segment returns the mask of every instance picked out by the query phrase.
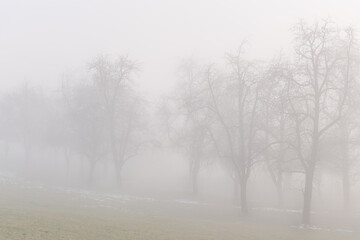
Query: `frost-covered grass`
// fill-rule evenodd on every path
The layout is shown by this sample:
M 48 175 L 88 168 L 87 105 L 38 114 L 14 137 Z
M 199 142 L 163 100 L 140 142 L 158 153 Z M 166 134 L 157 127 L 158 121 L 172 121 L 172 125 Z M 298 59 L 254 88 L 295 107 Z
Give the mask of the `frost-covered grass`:
M 162 202 L 138 199 L 118 198 L 118 200 L 104 196 L 88 193 L 79 193 L 72 191 L 64 191 L 41 188 L 35 188 L 8 183 L 1 183 L 0 188 L 0 239 L 8 240 L 25 239 L 48 240 L 58 240 L 63 239 L 70 240 L 117 240 L 121 239 L 128 240 L 142 239 L 147 240 L 169 240 L 173 239 L 196 240 L 214 239 L 225 240 L 231 239 L 242 240 L 285 240 L 298 239 L 317 240 L 360 239 L 360 236 L 356 233 L 338 232 L 334 231 L 310 230 L 289 227 L 219 218 L 207 218 L 177 214 L 165 214 L 173 208 L 179 207 L 179 213 L 184 210 L 196 212 L 200 206 L 196 204 L 183 204 L 182 201 L 167 205 Z

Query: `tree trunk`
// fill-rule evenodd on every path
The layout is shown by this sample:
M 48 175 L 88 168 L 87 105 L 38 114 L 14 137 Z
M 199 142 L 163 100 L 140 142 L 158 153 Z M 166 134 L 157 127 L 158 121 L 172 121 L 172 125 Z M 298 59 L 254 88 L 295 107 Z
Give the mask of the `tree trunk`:
M 90 162 L 90 167 L 88 181 L 88 187 L 92 187 L 94 182 L 94 176 L 95 162 L 91 161 Z
M 24 146 L 25 158 L 25 162 L 24 167 L 25 165 L 25 170 L 26 174 L 29 173 L 32 159 L 32 147 L 30 143 L 28 142 L 30 141 L 25 140 Z
M 243 216 L 247 216 L 248 215 L 248 211 L 247 194 L 247 181 L 246 177 L 241 177 L 240 181 L 240 185 L 241 203 L 241 212 Z
M 67 179 L 69 179 L 70 171 L 70 163 L 69 158 L 66 158 L 66 175 Z
M 342 155 L 341 168 L 342 175 L 343 205 L 344 209 L 346 212 L 349 208 L 350 200 L 350 189 L 349 168 L 349 149 L 350 133 L 348 129 L 348 128 L 343 125 L 342 126 L 341 128 L 343 136 L 344 137 L 342 145 Z
M 318 104 L 315 104 L 315 113 L 314 128 L 312 138 L 311 156 L 307 167 L 305 167 L 305 182 L 303 210 L 302 222 L 305 226 L 310 224 L 311 210 L 312 199 L 313 187 L 314 176 L 317 160 L 319 141 L 319 113 L 320 115 L 319 108 L 319 102 L 318 97 L 314 97 L 318 100 L 314 101 Z
M 198 196 L 198 179 L 200 168 L 200 163 L 198 158 L 196 158 L 190 162 L 190 170 L 191 180 L 192 190 L 192 194 L 196 196 L 197 194 Z
M 116 181 L 118 189 L 122 188 L 121 187 L 121 171 L 122 167 L 120 163 L 119 149 L 118 149 L 116 141 L 115 128 L 115 126 L 112 118 L 110 121 L 110 135 L 111 147 L 112 159 L 114 163 L 116 170 Z
M 192 174 L 192 194 L 196 196 L 197 194 L 198 196 L 198 172 L 196 171 L 195 170 Z
M 85 161 L 86 160 L 85 157 L 81 157 L 80 162 L 80 173 L 81 179 L 85 178 L 85 176 L 86 174 L 84 173 L 85 169 L 84 171 Z
M 342 174 L 342 180 L 343 192 L 344 210 L 348 210 L 350 202 L 350 187 L 349 172 L 348 159 L 343 159 Z
M 121 169 L 122 169 L 120 165 L 118 164 L 116 164 L 116 181 L 118 190 L 120 190 L 122 182 L 121 175 Z
M 276 185 L 277 193 L 278 207 L 281 208 L 283 207 L 283 192 L 282 183 L 282 179 L 280 178 L 277 183 Z
M 70 166 L 70 154 L 68 149 L 64 149 L 64 154 L 66 162 L 66 177 L 67 181 L 69 180 Z
M 240 199 L 239 184 L 238 179 L 235 178 L 233 182 L 234 192 L 233 191 L 234 197 L 233 195 L 234 200 L 234 204 L 236 205 L 240 205 L 241 200 Z
M 308 225 L 310 224 L 311 206 L 312 201 L 313 183 L 314 173 L 314 169 L 315 168 L 311 167 L 306 171 L 305 178 L 305 184 L 303 209 L 302 218 L 302 222 L 304 225 Z

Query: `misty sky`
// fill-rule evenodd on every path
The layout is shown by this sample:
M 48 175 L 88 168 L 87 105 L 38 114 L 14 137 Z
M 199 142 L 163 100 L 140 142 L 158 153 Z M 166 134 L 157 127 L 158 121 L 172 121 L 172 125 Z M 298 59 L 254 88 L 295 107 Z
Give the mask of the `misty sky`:
M 291 34 L 288 29 L 300 18 L 312 21 L 330 17 L 339 24 L 352 24 L 360 27 L 360 2 L 355 0 L 305 0 L 301 1 L 289 0 L 254 0 L 250 1 L 228 0 L 92 0 L 0 0 L 0 92 L 18 86 L 26 81 L 40 85 L 46 88 L 54 88 L 58 83 L 62 74 L 84 68 L 85 64 L 99 53 L 115 55 L 125 53 L 142 64 L 142 71 L 138 78 L 140 87 L 152 94 L 157 94 L 169 89 L 173 81 L 177 63 L 184 57 L 193 57 L 211 61 L 223 56 L 224 52 L 235 49 L 244 38 L 248 43 L 247 52 L 256 58 L 268 58 L 282 50 L 286 51 L 291 41 Z

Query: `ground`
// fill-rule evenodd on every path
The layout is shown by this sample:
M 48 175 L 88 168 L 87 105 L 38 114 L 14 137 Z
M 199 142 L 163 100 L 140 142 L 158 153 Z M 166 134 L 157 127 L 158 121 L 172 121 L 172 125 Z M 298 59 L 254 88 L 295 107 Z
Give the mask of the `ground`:
M 192 202 L 179 201 L 175 202 L 165 201 L 159 203 L 152 199 L 129 197 L 114 195 L 95 194 L 91 192 L 80 192 L 63 189 L 50 189 L 28 185 L 21 185 L 2 181 L 0 185 L 0 239 L 7 240 L 27 239 L 46 240 L 122 240 L 156 240 L 236 240 L 294 240 L 298 239 L 317 240 L 339 240 L 360 239 L 360 235 L 355 232 L 350 232 L 327 230 L 305 230 L 290 226 L 266 224 L 249 220 L 241 221 L 235 218 L 211 217 L 205 217 L 198 208 L 206 208 L 206 205 L 202 206 Z M 194 213 L 194 215 L 184 214 L 178 214 L 185 211 Z

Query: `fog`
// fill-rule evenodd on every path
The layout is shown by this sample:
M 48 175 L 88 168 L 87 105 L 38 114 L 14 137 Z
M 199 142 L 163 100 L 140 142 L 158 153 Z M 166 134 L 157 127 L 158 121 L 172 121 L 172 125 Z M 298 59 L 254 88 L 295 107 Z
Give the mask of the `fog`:
M 120 199 L 137 199 L 141 204 L 130 207 L 129 211 L 142 211 L 149 215 L 179 218 L 238 221 L 298 228 L 331 230 L 344 229 L 355 234 L 360 230 L 359 137 L 360 123 L 359 86 L 360 82 L 358 28 L 360 24 L 360 3 L 354 0 L 344 1 L 291 1 L 287 0 L 267 1 L 204 0 L 162 1 L 69 0 L 59 1 L 42 0 L 22 1 L 1 0 L 0 8 L 0 175 L 3 180 L 0 190 L 10 199 L 21 199 L 20 195 L 7 196 L 6 188 L 32 187 L 35 195 L 38 187 L 98 196 L 116 196 Z M 181 204 L 191 204 L 191 209 L 183 210 Z M 33 200 L 23 199 L 24 207 Z
M 168 90 L 174 80 L 174 69 L 180 59 L 191 56 L 212 61 L 223 56 L 224 52 L 236 49 L 243 39 L 249 42 L 247 53 L 260 59 L 269 58 L 280 51 L 289 49 L 292 39 L 289 30 L 296 21 L 302 18 L 312 21 L 330 17 L 340 25 L 357 24 L 360 20 L 357 11 L 359 6 L 357 1 L 345 1 L 341 4 L 336 1 L 284 1 L 217 1 L 213 0 L 181 1 L 107 1 L 37 1 L 12 1 L 2 0 L 0 9 L 1 23 L 0 27 L 1 45 L 1 79 L 8 79 L 2 85 L 2 90 L 17 86 L 25 81 L 34 82 L 48 88 L 54 88 L 64 72 L 79 70 L 87 62 L 97 54 L 128 54 L 142 63 L 141 87 L 147 91 L 156 94 Z

